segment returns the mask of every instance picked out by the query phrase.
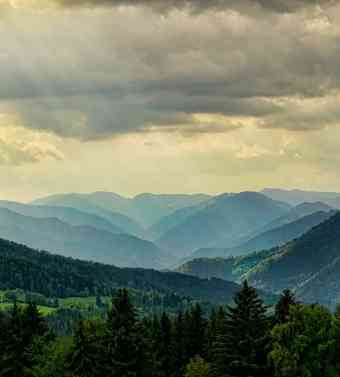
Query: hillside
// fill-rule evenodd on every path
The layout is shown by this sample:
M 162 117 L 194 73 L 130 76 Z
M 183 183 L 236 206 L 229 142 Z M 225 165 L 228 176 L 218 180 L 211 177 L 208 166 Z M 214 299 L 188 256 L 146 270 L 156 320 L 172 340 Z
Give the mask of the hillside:
M 286 213 L 282 216 L 274 220 L 262 228 L 262 233 L 296 221 L 305 217 L 313 214 L 317 212 L 329 212 L 335 208 L 321 202 L 304 202 L 292 208 Z
M 258 287 L 274 292 L 287 288 L 297 288 L 303 285 L 322 270 L 335 261 L 340 255 L 340 213 L 337 213 L 329 219 L 315 227 L 298 239 L 289 243 L 281 248 L 278 253 L 274 256 L 265 260 L 248 273 L 249 280 Z M 328 276 L 325 276 L 326 281 Z
M 243 275 L 267 258 L 275 254 L 280 249 L 276 248 L 269 250 L 264 250 L 260 252 L 252 253 L 246 256 L 238 257 L 220 258 L 197 258 L 184 263 L 175 269 L 179 272 L 203 278 L 218 278 L 238 282 L 242 281 Z
M 155 224 L 149 228 L 149 232 L 155 240 L 160 238 L 172 229 L 181 224 L 188 218 L 193 215 L 206 205 L 206 202 L 203 203 L 196 206 L 187 207 L 179 209 L 169 215 L 163 217 Z
M 222 303 L 229 302 L 234 294 L 239 288 L 237 284 L 218 279 L 208 280 L 173 272 L 160 272 L 153 270 L 119 268 L 112 266 L 77 260 L 34 250 L 21 245 L 0 239 L 0 289 L 29 289 L 33 292 L 41 293 L 47 297 L 67 297 L 83 295 L 110 295 L 113 289 L 120 287 L 126 287 L 146 290 L 147 291 L 172 292 L 182 296 Z
M 310 278 L 297 287 L 296 295 L 302 300 L 307 303 L 313 303 L 317 302 L 330 308 L 335 310 L 340 301 L 340 284 L 339 280 L 340 272 L 340 257 L 337 257 L 329 264 L 324 267 Z
M 72 226 L 55 218 L 35 218 L 21 215 L 4 208 L 0 208 L 0 237 L 36 248 L 58 253 L 62 255 L 69 256 L 81 259 L 90 260 L 127 267 L 145 267 L 160 268 L 165 267 L 169 259 L 162 251 L 151 242 L 142 240 L 134 236 L 123 234 L 117 234 L 87 226 Z
M 263 226 L 267 223 L 283 215 L 290 207 L 280 202 L 274 201 L 261 194 L 250 192 L 244 192 L 237 194 L 226 194 L 218 196 L 205 207 L 187 218 L 184 222 L 172 228 L 160 238 L 157 242 L 162 247 L 172 250 L 176 250 L 179 255 L 186 256 L 190 254 L 193 250 L 204 247 L 211 247 L 218 243 L 231 244 L 237 239 Z
M 229 249 L 226 252 L 231 255 L 243 255 L 251 252 L 258 251 L 284 245 L 288 242 L 298 238 L 308 231 L 326 220 L 336 213 L 334 211 L 327 212 L 318 212 L 311 214 L 292 222 L 266 232 L 262 233 L 237 247 Z
M 246 242 L 242 242 L 237 246 L 229 248 L 201 248 L 193 252 L 187 259 L 206 258 L 217 258 L 215 257 L 227 258 L 233 256 L 244 255 L 250 253 L 284 245 L 286 243 L 299 237 L 312 228 L 334 215 L 335 211 L 331 211 L 327 212 L 317 212 L 307 216 L 303 217 L 296 221 L 278 227 L 271 230 L 260 233 L 254 237 L 250 237 Z

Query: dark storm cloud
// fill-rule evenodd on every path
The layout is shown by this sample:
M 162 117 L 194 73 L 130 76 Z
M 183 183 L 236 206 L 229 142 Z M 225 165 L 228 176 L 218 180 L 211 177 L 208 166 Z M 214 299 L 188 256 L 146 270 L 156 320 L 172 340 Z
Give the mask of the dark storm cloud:
M 208 10 L 223 10 L 231 8 L 241 8 L 245 6 L 249 7 L 258 7 L 279 13 L 288 12 L 293 12 L 305 7 L 316 6 L 323 6 L 330 5 L 336 1 L 334 0 L 55 0 L 64 7 L 81 6 L 89 7 L 104 6 L 109 6 L 113 7 L 124 6 L 142 6 L 149 7 L 158 11 L 166 11 L 174 9 L 188 9 L 197 12 L 202 12 Z
M 187 135 L 211 132 L 223 132 L 245 124 L 244 118 L 255 118 L 260 126 L 293 130 L 313 130 L 338 123 L 340 115 L 336 108 L 338 100 L 327 98 L 340 91 L 340 28 L 336 21 L 340 15 L 340 7 L 335 7 L 329 12 L 318 9 L 312 12 L 292 12 L 303 7 L 331 3 L 327 1 L 224 1 L 126 1 L 101 1 L 103 5 L 126 5 L 147 4 L 153 7 L 160 5 L 168 9 L 190 6 L 197 10 L 216 9 L 216 12 L 200 12 L 193 14 L 189 12 L 171 13 L 166 18 L 146 8 L 100 8 L 95 11 L 76 7 L 70 11 L 50 10 L 46 13 L 15 9 L 0 22 L 0 33 L 7 36 L 0 48 L 0 114 L 16 114 L 26 128 L 51 131 L 58 135 L 84 140 L 106 138 L 127 133 L 156 131 L 181 132 Z M 217 10 L 235 4 L 250 7 L 255 6 L 261 11 L 252 13 L 221 12 Z M 201 124 L 194 115 L 202 113 L 226 117 L 223 123 Z M 90 6 L 92 1 L 68 0 L 67 5 Z M 265 14 L 263 8 L 277 11 Z

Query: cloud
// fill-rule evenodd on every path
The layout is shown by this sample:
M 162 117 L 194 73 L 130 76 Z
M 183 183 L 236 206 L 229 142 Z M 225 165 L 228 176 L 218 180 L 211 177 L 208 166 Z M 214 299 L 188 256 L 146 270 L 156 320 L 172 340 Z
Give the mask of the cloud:
M 87 7 L 106 6 L 112 7 L 127 6 L 141 6 L 148 7 L 161 12 L 177 9 L 181 9 L 190 10 L 196 12 L 203 12 L 209 10 L 218 10 L 239 9 L 259 7 L 263 9 L 279 13 L 290 12 L 294 12 L 302 8 L 308 7 L 323 6 L 334 4 L 335 0 L 54 0 L 58 3 L 65 7 L 70 7 L 83 6 Z
M 147 4 L 161 4 L 174 10 L 165 17 L 145 7 L 118 7 L 91 9 L 77 7 L 70 11 L 50 9 L 40 12 L 19 8 L 7 14 L 0 23 L 0 33 L 7 36 L 0 49 L 0 111 L 17 117 L 27 129 L 51 132 L 59 136 L 84 140 L 104 139 L 131 133 L 164 132 L 181 133 L 186 136 L 196 136 L 200 134 L 228 132 L 235 127 L 246 127 L 249 123 L 260 127 L 307 131 L 337 125 L 340 115 L 335 107 L 340 89 L 340 27 L 337 20 L 340 15 L 340 5 L 329 9 L 318 9 L 309 13 L 301 12 L 282 14 L 278 11 L 264 15 L 262 8 L 278 9 L 282 3 L 289 11 L 310 5 L 316 5 L 316 1 L 257 1 L 263 6 L 255 13 L 237 11 L 220 12 L 221 8 L 234 1 L 152 1 Z M 208 7 L 212 12 L 190 13 L 176 10 L 187 3 L 197 7 Z M 208 124 L 197 121 L 199 114 L 208 114 L 211 120 Z M 145 2 L 116 2 L 112 5 L 144 4 Z
M 64 156 L 57 146 L 52 142 L 50 136 L 39 133 L 28 131 L 25 128 L 11 124 L 12 120 L 11 119 L 8 127 L 4 127 L 4 124 L 9 121 L 3 113 L 0 119 L 0 166 L 18 166 L 27 164 L 36 163 L 46 160 L 63 160 Z

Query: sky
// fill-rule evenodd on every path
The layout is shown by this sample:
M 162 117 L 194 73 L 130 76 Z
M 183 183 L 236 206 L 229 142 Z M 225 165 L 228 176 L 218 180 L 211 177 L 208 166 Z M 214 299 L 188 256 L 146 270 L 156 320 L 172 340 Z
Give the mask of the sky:
M 186 193 L 201 192 L 213 193 L 259 189 L 271 187 L 340 191 L 340 2 L 331 0 L 0 0 L 0 198 L 24 201 L 54 193 L 69 192 L 112 191 L 129 196 L 142 192 Z

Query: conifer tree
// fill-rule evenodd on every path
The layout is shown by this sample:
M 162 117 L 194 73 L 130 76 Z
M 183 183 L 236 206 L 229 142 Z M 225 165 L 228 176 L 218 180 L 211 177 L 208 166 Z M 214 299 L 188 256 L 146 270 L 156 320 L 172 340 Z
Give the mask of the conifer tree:
M 3 336 L 1 341 L 2 353 L 0 357 L 0 377 L 21 377 L 32 376 L 31 371 L 34 365 L 35 354 L 39 353 L 39 348 L 37 348 L 33 351 L 36 342 L 47 333 L 47 326 L 44 320 L 40 314 L 35 304 L 31 303 L 23 310 L 15 302 L 10 312 L 10 316 L 8 320 L 8 328 Z
M 92 331 L 90 335 L 86 333 L 85 323 L 82 319 L 78 324 L 73 339 L 73 345 L 70 353 L 68 357 L 68 362 L 67 369 L 71 372 L 73 377 L 86 377 L 105 376 L 100 372 L 102 372 L 100 352 L 100 344 L 94 341 L 96 340 Z
M 204 357 L 205 343 L 206 327 L 207 323 L 203 316 L 202 310 L 199 304 L 197 304 L 191 308 L 190 315 L 189 329 L 188 333 L 189 339 L 188 337 L 189 345 L 189 357 L 192 358 L 196 356 Z
M 248 285 L 246 280 L 241 289 L 236 295 L 234 299 L 235 305 L 228 307 L 227 318 L 225 324 L 225 336 L 224 340 L 225 354 L 224 362 L 227 367 L 225 375 L 239 377 L 265 377 L 267 374 L 267 349 L 269 337 L 268 335 L 269 325 L 266 315 L 266 308 L 263 302 L 258 296 L 256 290 Z
M 25 360 L 24 356 L 25 352 L 25 345 L 23 337 L 22 312 L 16 301 L 15 300 L 12 308 L 11 308 L 9 321 L 8 323 L 9 327 L 6 333 L 6 338 L 3 339 L 2 346 L 3 347 L 2 352 L 3 354 L 1 359 L 0 368 L 0 377 L 23 377 L 25 374 Z
M 144 372 L 143 364 L 144 360 L 142 339 L 137 330 L 137 323 L 135 310 L 130 301 L 127 290 L 123 289 L 118 291 L 117 295 L 112 302 L 112 308 L 108 315 L 105 345 L 106 345 L 107 363 L 107 376 L 116 377 L 130 377 L 143 376 Z
M 184 320 L 182 312 L 179 312 L 176 317 L 174 321 L 173 338 L 174 360 L 174 377 L 181 377 L 183 374 L 183 370 L 187 361 L 186 358 L 187 351 L 186 348 L 185 335 Z
M 287 289 L 282 292 L 282 293 L 279 300 L 276 305 L 275 308 L 275 314 L 274 318 L 275 322 L 279 324 L 287 322 L 291 305 L 296 305 L 296 301 L 295 296 L 291 290 Z
M 163 313 L 159 322 L 159 329 L 156 334 L 155 343 L 154 348 L 155 346 L 156 357 L 158 361 L 158 365 L 159 371 L 161 376 L 168 377 L 172 376 L 174 369 L 175 360 L 174 351 L 174 346 L 172 332 L 172 324 L 167 314 Z
M 336 308 L 336 309 L 333 322 L 332 334 L 334 345 L 334 367 L 338 375 L 340 375 L 340 305 L 338 304 Z
M 226 358 L 227 346 L 226 314 L 225 311 L 221 306 L 215 314 L 214 312 L 210 322 L 211 330 L 209 351 L 208 355 L 208 359 L 211 363 L 211 373 L 210 371 L 212 377 L 225 377 L 229 364 L 229 360 Z

